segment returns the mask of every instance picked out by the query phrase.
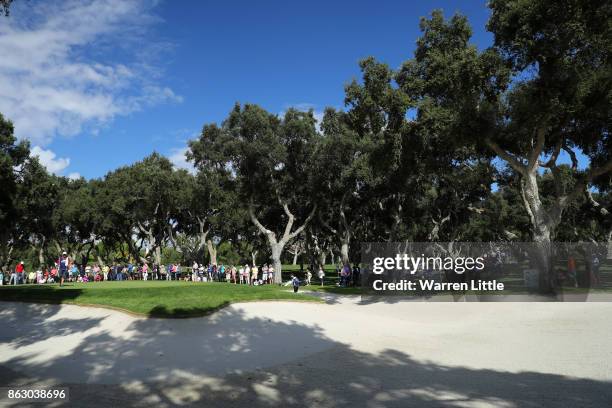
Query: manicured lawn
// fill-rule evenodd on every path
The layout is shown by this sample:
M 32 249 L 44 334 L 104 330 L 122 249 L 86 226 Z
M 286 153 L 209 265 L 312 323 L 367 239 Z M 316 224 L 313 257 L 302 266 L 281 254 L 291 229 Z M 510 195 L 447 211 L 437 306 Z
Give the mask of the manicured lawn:
M 324 286 L 320 286 L 320 281 L 315 272 L 311 279 L 311 285 L 307 286 L 302 286 L 301 290 L 305 290 L 348 295 L 360 295 L 364 293 L 361 287 L 342 287 L 338 285 L 339 280 L 335 268 L 335 264 L 326 264 L 324 267 L 325 276 L 324 281 Z M 282 268 L 283 282 L 284 282 L 290 279 L 291 274 L 295 274 L 302 282 L 305 278 L 305 273 L 300 271 L 300 264 L 296 265 L 283 265 Z M 306 269 L 307 265 L 304 266 Z
M 284 300 L 321 301 L 315 297 L 302 294 L 294 294 L 289 288 L 270 285 L 254 287 L 224 283 L 201 283 L 169 281 L 115 281 L 109 282 L 70 283 L 60 288 L 59 285 L 24 285 L 0 287 L 0 300 L 9 301 L 25 301 L 56 304 L 61 303 L 104 306 L 123 310 L 129 312 L 152 317 L 192 317 L 205 315 L 231 303 L 264 300 Z
M 324 286 L 320 286 L 320 282 L 318 283 L 314 282 L 308 286 L 302 286 L 300 290 L 307 290 L 321 292 L 340 294 L 349 295 L 360 295 L 364 293 L 363 289 L 360 287 L 344 287 L 338 286 L 334 283 L 330 284 L 326 281 Z

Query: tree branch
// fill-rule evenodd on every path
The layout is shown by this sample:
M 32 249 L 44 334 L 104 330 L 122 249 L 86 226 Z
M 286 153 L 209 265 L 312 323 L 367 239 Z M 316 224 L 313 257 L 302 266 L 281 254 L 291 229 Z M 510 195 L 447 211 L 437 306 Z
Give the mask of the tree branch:
M 538 159 L 543 150 L 545 142 L 545 127 L 540 127 L 536 130 L 537 138 L 536 143 L 529 155 L 528 160 L 528 170 L 531 171 L 535 169 L 539 165 Z
M 343 195 L 340 205 L 340 216 L 345 233 L 345 238 L 347 241 L 350 240 L 351 234 L 350 228 L 347 221 L 345 212 L 344 211 L 344 206 L 348 193 L 349 192 L 345 192 Z
M 260 222 L 255 215 L 254 211 L 254 207 L 252 203 L 251 203 L 248 208 L 249 215 L 251 219 L 251 220 L 261 233 L 267 235 L 269 239 L 273 239 L 275 242 L 275 236 L 274 232 L 268 229 L 264 226 Z
M 521 180 L 521 196 L 523 200 L 524 204 L 530 218 L 532 226 L 533 225 L 535 225 L 535 218 L 528 201 L 525 195 L 524 180 Z
M 523 175 L 527 174 L 527 167 L 523 164 L 513 155 L 507 152 L 503 149 L 496 143 L 491 140 L 487 139 L 485 142 L 498 156 L 510 164 L 511 167 L 519 173 Z
M 286 215 L 287 215 L 288 219 L 283 235 L 283 240 L 291 234 L 291 229 L 292 229 L 295 218 L 293 214 L 290 211 L 286 202 L 281 202 L 281 204 Z
M 198 245 L 198 250 L 202 248 L 206 245 L 206 239 L 210 231 L 209 227 L 205 232 L 204 229 L 206 221 L 206 218 L 202 218 L 198 216 L 197 219 L 199 226 L 200 241 Z
M 599 167 L 590 169 L 582 175 L 572 191 L 567 195 L 560 199 L 560 203 L 563 207 L 570 201 L 576 197 L 584 191 L 588 187 L 588 183 L 597 177 L 607 173 L 612 172 L 612 160 Z
M 169 223 L 167 224 L 168 238 L 174 249 L 177 249 L 177 245 L 175 240 L 174 238 L 172 225 Z
M 313 207 L 313 208 L 303 224 L 292 233 L 290 233 L 289 238 L 284 242 L 286 242 L 292 239 L 301 233 L 309 223 L 313 217 L 316 212 L 317 208 L 317 207 L 316 203 Z
M 563 145 L 563 140 L 564 139 L 560 138 L 555 146 L 554 150 L 550 158 L 547 162 L 544 163 L 540 162 L 539 163 L 541 167 L 551 168 L 556 166 L 556 162 L 560 153 L 561 149 Z
M 609 215 L 609 214 L 608 210 L 595 200 L 591 192 L 588 188 L 585 188 L 585 196 L 589 202 L 601 215 L 605 216 Z
M 573 149 L 569 148 L 565 143 L 563 146 L 563 150 L 567 152 L 572 162 L 572 168 L 573 170 L 577 170 L 578 166 L 578 162 L 577 157 Z
M 434 226 L 431 231 L 428 238 L 431 241 L 437 241 L 439 238 L 439 231 L 442 226 L 447 222 L 450 221 L 451 216 L 450 212 L 448 215 L 442 218 L 439 222 L 432 218 L 432 222 Z

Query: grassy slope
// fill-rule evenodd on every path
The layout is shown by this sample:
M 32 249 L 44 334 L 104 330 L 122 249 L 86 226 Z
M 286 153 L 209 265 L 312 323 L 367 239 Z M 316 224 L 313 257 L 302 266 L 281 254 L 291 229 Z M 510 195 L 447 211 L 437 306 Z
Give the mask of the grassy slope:
M 300 294 L 296 295 L 287 289 L 276 286 L 251 287 L 244 285 L 235 285 L 223 283 L 205 283 L 154 281 L 125 281 L 121 282 L 104 282 L 70 283 L 61 288 L 57 285 L 25 285 L 0 287 L 0 300 L 27 301 L 46 303 L 63 303 L 104 306 L 153 317 L 192 317 L 204 315 L 235 302 L 263 300 L 289 300 L 318 301 L 315 297 Z

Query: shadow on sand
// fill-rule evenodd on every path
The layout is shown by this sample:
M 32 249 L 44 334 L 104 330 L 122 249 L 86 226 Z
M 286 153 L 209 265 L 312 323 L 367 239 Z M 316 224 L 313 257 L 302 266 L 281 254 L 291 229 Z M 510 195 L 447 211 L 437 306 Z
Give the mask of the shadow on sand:
M 2 358 L 0 381 L 3 386 L 33 387 L 62 373 L 58 383 L 70 387 L 70 402 L 56 402 L 54 406 L 86 407 L 134 406 L 159 407 L 192 406 L 229 407 L 233 406 L 266 407 L 306 406 L 311 407 L 461 407 L 469 406 L 534 407 L 608 407 L 612 405 L 612 383 L 533 372 L 517 373 L 449 366 L 415 360 L 410 355 L 391 349 L 375 354 L 360 352 L 325 336 L 319 327 L 300 324 L 294 321 L 275 322 L 265 318 L 253 318 L 229 307 L 205 318 L 177 320 L 121 318 L 113 322 L 113 313 L 95 313 L 96 317 L 72 320 L 55 318 L 60 306 L 52 305 L 0 304 L 0 326 L 13 328 L 0 338 L 0 349 L 29 347 L 28 352 Z M 129 336 L 112 334 L 111 326 L 123 323 Z M 50 343 L 64 349 L 62 353 L 48 354 L 46 348 Z M 475 343 L 474 358 L 478 359 L 478 347 Z M 69 338 L 78 338 L 76 345 Z M 81 332 L 81 337 L 69 335 Z

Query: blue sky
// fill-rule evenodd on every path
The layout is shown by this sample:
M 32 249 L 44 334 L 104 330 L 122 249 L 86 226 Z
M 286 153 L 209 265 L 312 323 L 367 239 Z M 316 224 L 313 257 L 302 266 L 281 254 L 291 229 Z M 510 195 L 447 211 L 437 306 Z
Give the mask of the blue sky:
M 320 112 L 327 106 L 343 107 L 343 86 L 353 78 L 359 77 L 358 60 L 371 55 L 395 68 L 410 57 L 419 34 L 418 19 L 441 7 L 449 16 L 458 11 L 468 16 L 474 32 L 473 42 L 482 48 L 490 45 L 493 37 L 484 29 L 489 14 L 485 1 L 383 1 L 237 2 L 122 0 L 17 1 L 9 19 L 0 20 L 0 47 L 7 58 L 0 59 L 0 111 L 15 122 L 17 136 L 31 140 L 34 150 L 51 171 L 70 176 L 98 177 L 115 168 L 139 160 L 154 151 L 168 156 L 179 166 L 185 166 L 184 153 L 187 139 L 196 137 L 204 123 L 222 121 L 236 101 L 258 103 L 270 111 L 281 113 L 291 105 Z

